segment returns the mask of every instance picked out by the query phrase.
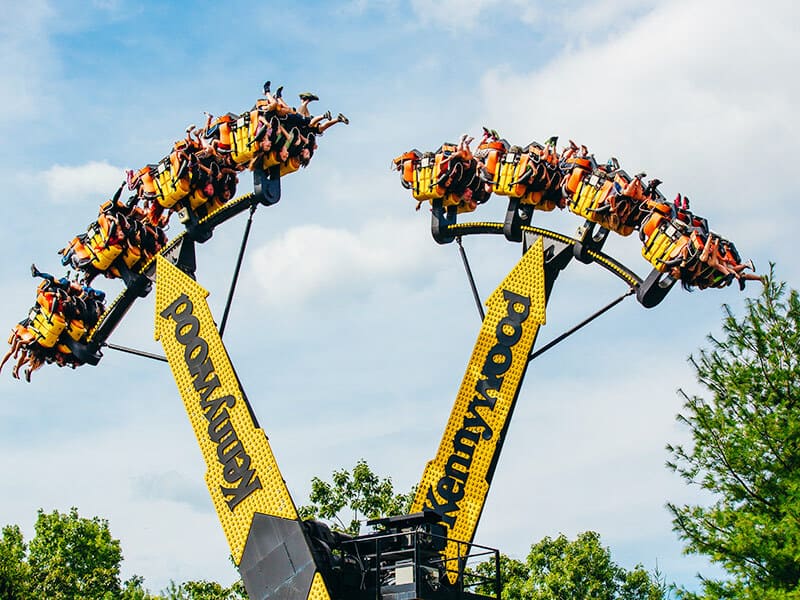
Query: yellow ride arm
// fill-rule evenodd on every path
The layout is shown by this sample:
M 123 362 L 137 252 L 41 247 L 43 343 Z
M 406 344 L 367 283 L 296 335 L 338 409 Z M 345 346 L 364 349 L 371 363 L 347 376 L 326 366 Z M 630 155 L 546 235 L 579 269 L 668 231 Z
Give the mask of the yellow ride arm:
M 447 529 L 447 537 L 458 541 L 449 541 L 444 552 L 449 580 L 454 583 L 458 575 L 459 561 L 465 550 L 458 542 L 472 542 L 522 381 L 529 361 L 529 356 L 540 326 L 545 323 L 545 277 L 542 238 L 538 239 L 487 301 L 488 310 L 467 368 L 436 457 L 427 464 L 412 507 L 412 513 L 427 508 L 438 510 Z
M 157 256 L 155 337 L 161 341 L 207 466 L 206 482 L 236 564 L 242 574 L 248 594 L 253 598 L 271 595 L 281 589 L 292 588 L 291 600 L 330 600 L 326 585 L 318 571 L 295 506 L 279 470 L 266 435 L 258 426 L 223 345 L 206 300 L 208 293 L 190 277 L 161 256 Z

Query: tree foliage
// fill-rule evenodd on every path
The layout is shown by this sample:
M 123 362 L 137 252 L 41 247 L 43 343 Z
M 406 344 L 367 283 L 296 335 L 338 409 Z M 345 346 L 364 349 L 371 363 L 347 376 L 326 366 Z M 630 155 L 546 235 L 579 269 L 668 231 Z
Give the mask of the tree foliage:
M 401 514 L 406 514 L 409 510 L 414 497 L 414 489 L 407 494 L 395 493 L 391 477 L 381 478 L 373 472 L 364 460 L 359 460 L 351 471 L 344 469 L 334 471 L 331 482 L 326 482 L 317 477 L 313 478 L 309 499 L 312 504 L 299 508 L 300 515 L 304 518 L 318 518 L 331 521 L 334 529 L 358 536 L 361 526 L 361 520 Z M 349 523 L 345 522 L 348 518 L 342 514 L 345 509 L 349 509 Z
M 690 359 L 700 383 L 707 391 L 707 397 L 684 395 L 684 411 L 677 418 L 691 430 L 692 446 L 667 446 L 673 457 L 668 464 L 687 482 L 711 493 L 712 501 L 707 505 L 667 505 L 673 516 L 673 524 L 688 553 L 704 554 L 731 574 L 727 581 L 703 580 L 705 598 L 777 600 L 800 597 L 800 335 L 800 299 L 796 290 L 787 290 L 786 283 L 777 283 L 772 272 L 759 298 L 747 301 L 743 317 L 739 317 L 726 305 L 721 337 L 708 336 L 710 347 Z M 684 593 L 687 598 L 698 596 Z
M 525 562 L 501 556 L 500 572 L 503 585 L 502 600 L 583 600 L 587 598 L 599 600 L 664 600 L 667 596 L 666 587 L 657 574 L 651 576 L 640 564 L 629 571 L 618 565 L 612 560 L 609 549 L 601 545 L 599 533 L 589 531 L 582 533 L 572 542 L 562 535 L 554 539 L 547 537 L 532 546 Z M 477 570 L 484 576 L 491 576 L 494 571 L 493 561 L 480 564 Z M 483 585 L 480 591 L 487 594 L 492 593 L 491 586 Z
M 177 585 L 172 581 L 170 585 L 164 592 L 162 592 L 164 600 L 247 600 L 248 597 L 246 593 L 242 581 L 238 581 L 229 587 L 225 587 L 216 582 L 204 581 L 190 581 Z
M 20 529 L 16 524 L 3 527 L 0 543 L 0 598 L 11 600 L 21 600 L 29 597 L 29 586 L 30 576 L 26 559 L 27 548 Z
M 75 507 L 67 513 L 38 511 L 34 536 L 29 545 L 25 543 L 18 525 L 5 525 L 0 543 L 0 598 L 7 600 L 71 600 L 75 598 L 111 600 L 154 600 L 142 587 L 142 578 L 134 576 L 123 584 L 120 583 L 120 567 L 122 556 L 119 541 L 112 537 L 106 520 L 95 517 L 90 519 L 80 517 Z
M 35 526 L 35 535 L 29 545 L 28 562 L 31 574 L 33 593 L 44 598 L 103 598 L 106 593 L 119 595 L 121 591 L 119 574 L 122 557 L 119 541 L 112 538 L 107 521 L 97 518 L 88 519 L 79 517 L 77 509 L 73 507 L 69 513 L 60 514 L 57 510 L 47 514 L 40 510 Z

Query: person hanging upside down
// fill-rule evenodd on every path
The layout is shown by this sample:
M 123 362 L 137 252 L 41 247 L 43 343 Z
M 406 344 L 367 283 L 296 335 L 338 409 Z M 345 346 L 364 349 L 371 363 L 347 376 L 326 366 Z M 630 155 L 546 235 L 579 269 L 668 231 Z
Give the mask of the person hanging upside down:
M 754 271 L 754 266 L 751 260 L 745 264 L 738 263 L 733 256 L 732 249 L 727 241 L 721 246 L 722 239 L 717 235 L 710 232 L 699 258 L 700 261 L 708 265 L 723 274 L 733 276 L 739 283 L 740 289 L 744 289 L 746 280 L 751 280 L 764 281 L 763 277 L 754 273 L 747 273 L 743 271 L 748 268 Z

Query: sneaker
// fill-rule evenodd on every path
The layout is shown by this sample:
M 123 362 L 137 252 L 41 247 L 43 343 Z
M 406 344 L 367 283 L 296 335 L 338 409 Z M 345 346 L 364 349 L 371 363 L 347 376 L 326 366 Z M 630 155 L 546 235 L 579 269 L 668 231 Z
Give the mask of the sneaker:
M 277 99 L 283 98 L 282 97 L 283 86 L 280 86 L 276 91 L 275 95 L 273 96 Z
M 267 81 L 264 83 L 263 90 L 264 95 L 266 95 L 270 93 L 270 88 L 271 82 L 269 81 Z

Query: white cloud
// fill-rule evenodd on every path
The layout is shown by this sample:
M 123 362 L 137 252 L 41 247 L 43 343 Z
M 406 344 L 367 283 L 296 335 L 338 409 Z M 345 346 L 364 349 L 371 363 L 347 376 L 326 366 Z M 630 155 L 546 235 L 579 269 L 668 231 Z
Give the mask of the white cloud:
M 587 144 L 601 161 L 614 154 L 629 172 L 643 171 L 664 181 L 660 189 L 670 199 L 679 191 L 691 197 L 693 210 L 708 218 L 711 227 L 735 242 L 744 257 L 753 256 L 762 264 L 776 257 L 774 239 L 787 238 L 796 219 L 781 167 L 800 133 L 800 120 L 795 109 L 800 100 L 800 81 L 785 75 L 796 70 L 800 53 L 800 40 L 789 29 L 800 15 L 800 8 L 787 3 L 768 11 L 747 2 L 677 2 L 660 5 L 631 26 L 602 41 L 567 50 L 543 68 L 528 72 L 514 71 L 502 65 L 484 75 L 482 85 L 483 104 L 488 107 L 486 122 L 516 141 L 541 140 L 554 133 Z
M 656 4 L 656 0 L 591 0 L 583 2 L 572 2 L 567 4 L 565 9 L 553 6 L 544 14 L 552 24 L 565 33 L 569 33 L 570 41 L 574 43 L 576 36 L 597 34 L 602 36 L 606 39 L 628 28 L 636 25 L 635 21 L 643 14 L 651 10 L 652 6 Z
M 453 31 L 464 29 L 473 29 L 477 24 L 479 17 L 492 9 L 502 10 L 529 24 L 535 22 L 539 14 L 537 8 L 526 0 L 508 0 L 504 2 L 500 0 L 473 0 L 466 2 L 459 0 L 411 0 L 411 6 L 418 19 L 423 23 L 438 26 Z
M 196 510 L 207 512 L 212 508 L 208 501 L 208 492 L 202 481 L 189 479 L 186 475 L 175 470 L 164 471 L 166 472 L 150 473 L 133 478 L 132 487 L 134 494 L 140 499 L 147 502 L 162 500 L 183 503 Z
M 397 223 L 382 221 L 367 223 L 356 233 L 343 229 L 330 228 L 319 225 L 306 225 L 293 228 L 257 250 L 253 259 L 257 279 L 263 288 L 262 301 L 270 306 L 287 303 L 300 303 L 325 291 L 355 289 L 361 290 L 365 285 L 373 288 L 378 280 L 391 276 L 403 277 L 426 268 L 421 258 L 427 253 L 430 242 L 429 235 L 416 219 L 410 219 L 405 222 Z
M 785 75 L 796 62 L 800 44 L 787 28 L 788 18 L 779 11 L 764 11 L 752 4 L 739 4 L 733 10 L 727 2 L 675 2 L 656 9 L 635 26 L 602 43 L 568 51 L 539 71 L 519 74 L 502 67 L 487 73 L 482 86 L 485 105 L 490 106 L 490 117 L 500 131 L 517 131 L 516 136 L 542 139 L 554 131 L 585 143 L 602 158 L 615 153 L 633 172 L 642 169 L 668 173 L 673 193 L 692 180 L 710 179 L 708 189 L 740 189 L 747 194 L 774 184 L 732 175 L 756 172 L 774 165 L 798 124 L 794 110 L 800 89 L 796 81 L 785 83 Z
M 124 179 L 124 170 L 120 167 L 113 166 L 104 161 L 100 162 L 92 161 L 83 165 L 77 166 L 65 166 L 56 164 L 40 175 L 48 197 L 51 201 L 61 204 L 75 204 L 86 203 L 99 205 L 112 196 L 115 191 Z

